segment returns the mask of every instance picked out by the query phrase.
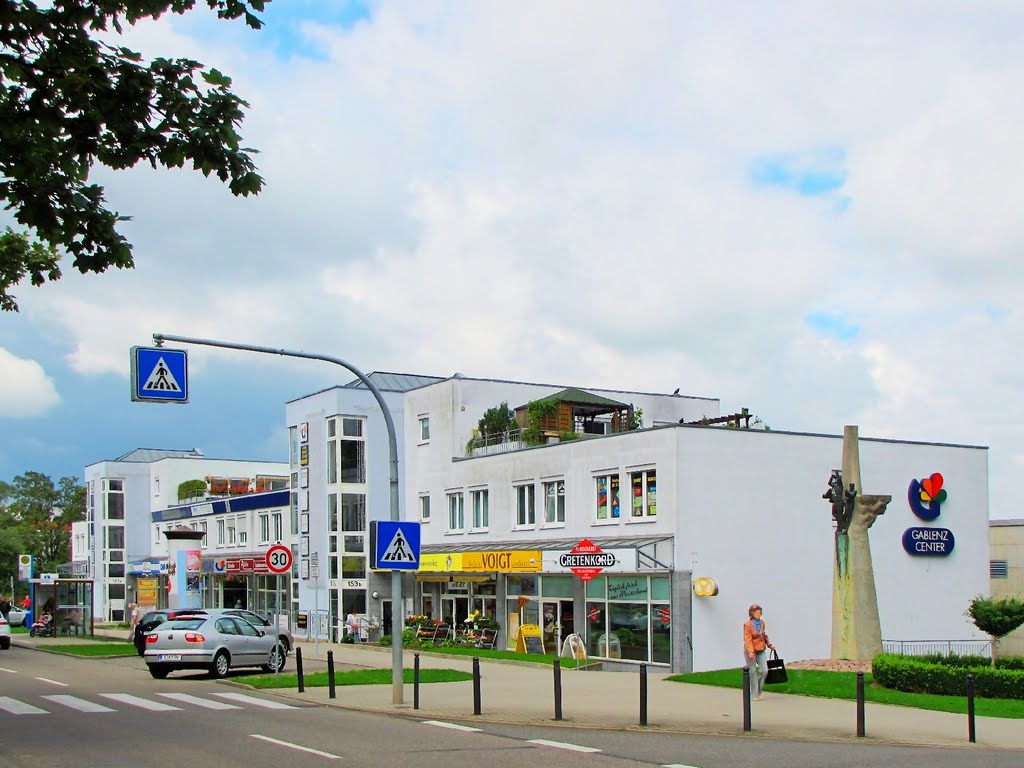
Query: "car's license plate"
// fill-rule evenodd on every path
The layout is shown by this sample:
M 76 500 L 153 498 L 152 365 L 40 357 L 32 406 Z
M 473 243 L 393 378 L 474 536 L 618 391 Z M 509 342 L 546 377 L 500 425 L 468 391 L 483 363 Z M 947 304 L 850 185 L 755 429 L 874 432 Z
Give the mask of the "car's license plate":
M 181 661 L 181 654 L 160 654 L 158 657 L 158 661 Z

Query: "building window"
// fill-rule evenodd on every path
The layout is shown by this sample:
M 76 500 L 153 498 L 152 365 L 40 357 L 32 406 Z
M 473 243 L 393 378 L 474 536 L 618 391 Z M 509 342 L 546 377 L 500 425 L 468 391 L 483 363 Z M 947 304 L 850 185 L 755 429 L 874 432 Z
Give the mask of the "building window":
M 990 560 L 990 579 L 1008 579 L 1008 560 Z
M 595 476 L 596 504 L 596 517 L 598 521 L 618 520 L 621 515 L 619 496 L 619 474 L 607 474 Z
M 515 486 L 517 511 L 516 522 L 516 527 L 534 527 L 536 522 L 535 513 L 535 486 L 532 484 Z
M 337 461 L 338 441 L 332 440 L 327 443 L 327 483 L 332 486 L 338 482 L 338 466 Z
M 279 542 L 283 540 L 283 514 L 279 512 L 273 514 L 273 531 L 274 535 L 273 539 L 275 542 Z
M 260 543 L 269 543 L 270 539 L 270 518 L 269 514 L 262 514 L 259 516 L 260 530 Z
M 363 420 L 356 418 L 345 418 L 342 420 L 343 430 L 343 435 L 349 437 L 363 437 Z
M 419 497 L 420 503 L 420 511 L 421 521 L 428 522 L 430 518 L 430 496 L 425 494 Z
M 420 442 L 427 442 L 430 438 L 430 421 L 429 416 L 419 416 L 420 438 Z
M 123 563 L 119 564 L 111 564 L 107 566 L 107 574 L 108 578 L 123 578 L 125 574 L 125 567 Z
M 161 544 L 161 529 L 159 525 L 155 525 L 153 529 L 154 531 L 154 544 Z
M 657 492 L 656 487 L 656 473 L 654 469 L 631 472 L 631 483 L 632 501 L 631 518 L 637 518 L 652 517 L 656 516 L 656 510 L 657 506 L 656 499 Z
M 105 479 L 106 487 L 106 518 L 110 519 L 123 520 L 125 515 L 124 481 L 120 479 Z
M 125 543 L 124 526 L 107 526 L 107 549 L 124 549 Z
M 199 525 L 203 535 L 201 542 L 201 547 L 206 547 L 207 543 L 208 523 L 204 521 L 199 524 Z
M 224 520 L 217 520 L 217 542 L 219 546 L 224 546 L 226 541 L 226 526 Z
M 464 494 L 460 492 L 448 494 L 449 518 L 449 531 L 461 531 L 465 529 L 464 508 Z
M 564 480 L 543 483 L 545 503 L 545 517 L 544 522 L 549 525 L 564 524 L 565 520 L 565 484 Z
M 489 493 L 487 489 L 475 490 L 471 492 L 471 496 L 473 520 L 473 530 L 486 530 L 489 526 Z
M 366 499 L 365 494 L 347 494 L 342 494 L 342 522 L 341 530 L 348 532 L 365 532 L 367 528 L 366 521 Z
M 338 483 L 365 483 L 365 442 L 363 438 L 363 420 L 358 418 L 328 419 L 327 466 L 327 484 L 332 485 Z M 341 437 L 337 437 L 337 421 L 341 422 Z
M 227 543 L 230 547 L 236 543 L 236 527 L 234 521 L 230 521 L 227 526 Z
M 160 477 L 154 477 L 154 496 L 159 496 L 160 492 Z
M 342 483 L 365 483 L 366 479 L 365 472 L 365 442 L 361 440 L 343 440 L 339 442 L 340 450 L 340 479 Z

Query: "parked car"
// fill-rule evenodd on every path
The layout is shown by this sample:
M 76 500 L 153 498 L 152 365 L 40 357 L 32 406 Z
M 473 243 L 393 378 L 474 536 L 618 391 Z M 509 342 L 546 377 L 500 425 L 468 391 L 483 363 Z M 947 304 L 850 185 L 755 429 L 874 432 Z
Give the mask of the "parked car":
M 152 677 L 163 680 L 172 671 L 183 669 L 207 669 L 212 677 L 223 678 L 229 670 L 238 667 L 257 666 L 267 673 L 284 669 L 287 654 L 276 634 L 268 634 L 238 617 L 226 615 L 183 615 L 164 622 L 154 630 L 146 634 L 144 658 Z
M 10 626 L 25 626 L 26 612 L 20 608 L 12 606 L 8 614 L 7 620 Z
M 3 618 L 2 614 L 0 614 L 0 649 L 6 650 L 10 647 L 11 639 L 11 633 L 8 621 Z
M 136 625 L 133 636 L 133 643 L 140 657 L 145 654 L 145 635 L 166 621 L 177 616 L 185 614 L 204 615 L 205 611 L 198 609 L 163 609 L 150 611 L 143 615 Z
M 245 609 L 230 608 L 228 609 L 222 609 L 225 614 L 242 618 L 257 628 L 262 630 L 269 634 L 276 631 L 279 639 L 284 647 L 286 652 L 290 652 L 294 647 L 294 642 L 293 637 L 290 631 L 276 626 L 273 622 L 262 616 L 252 611 Z

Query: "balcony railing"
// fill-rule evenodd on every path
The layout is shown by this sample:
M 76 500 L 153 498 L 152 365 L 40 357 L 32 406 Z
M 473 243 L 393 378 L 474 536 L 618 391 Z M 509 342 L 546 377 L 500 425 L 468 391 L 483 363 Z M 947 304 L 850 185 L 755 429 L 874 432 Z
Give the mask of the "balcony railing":
M 523 430 L 512 430 L 495 435 L 481 435 L 473 438 L 467 446 L 467 456 L 479 456 L 495 454 L 518 450 L 529 447 L 523 436 Z
M 991 642 L 987 640 L 966 640 L 924 641 L 910 640 L 904 641 L 882 640 L 883 652 L 907 656 L 937 655 L 946 656 L 954 655 L 963 656 L 967 655 L 991 657 Z

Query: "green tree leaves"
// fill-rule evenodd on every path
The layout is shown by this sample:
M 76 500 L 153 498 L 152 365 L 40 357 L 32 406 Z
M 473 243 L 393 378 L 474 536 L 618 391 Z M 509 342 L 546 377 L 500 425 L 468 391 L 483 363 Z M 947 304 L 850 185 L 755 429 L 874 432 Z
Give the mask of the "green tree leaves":
M 39 572 L 55 571 L 57 566 L 66 563 L 70 558 L 70 539 L 71 523 L 86 519 L 86 489 L 73 477 L 61 477 L 56 486 L 48 475 L 32 471 L 16 476 L 11 484 L 0 482 L 0 539 L 16 543 L 19 549 L 13 554 L 32 554 L 37 558 Z M 0 566 L 0 575 L 6 572 L 5 563 Z M 4 547 L 0 553 L 5 553 L 9 547 Z
M 214 174 L 236 195 L 258 194 L 264 183 L 252 160 L 256 150 L 241 145 L 240 126 L 248 104 L 230 90 L 231 78 L 194 60 L 157 58 L 147 63 L 139 53 L 95 39 L 92 35 L 111 28 L 120 33 L 123 23 L 191 11 L 199 0 L 85 0 L 39 7 L 30 0 L 0 0 L 0 196 L 26 233 L 8 232 L 0 242 L 0 309 L 15 311 L 18 305 L 9 290 L 27 275 L 34 286 L 60 277 L 58 250 L 72 256 L 74 267 L 83 273 L 134 266 L 132 248 L 116 227 L 129 218 L 107 208 L 102 186 L 87 183 L 95 163 L 114 169 L 127 169 L 140 162 L 171 168 L 190 165 L 207 176 Z M 258 30 L 263 24 L 252 12 L 263 11 L 267 0 L 204 0 L 223 20 L 243 17 L 249 26 Z

